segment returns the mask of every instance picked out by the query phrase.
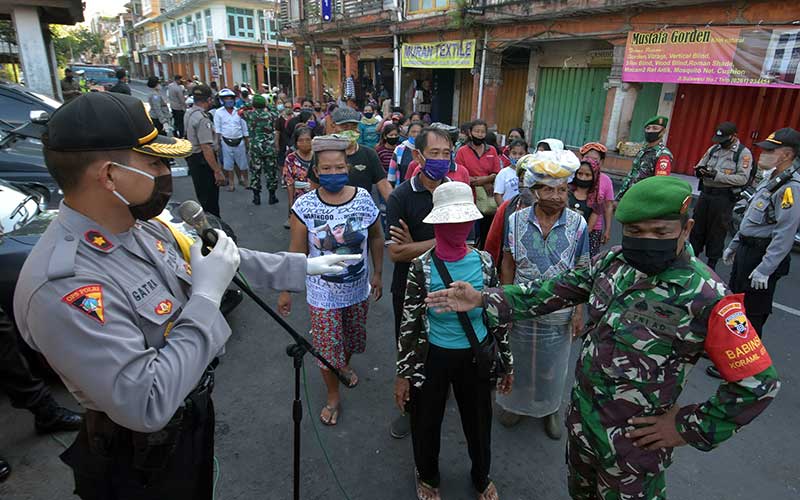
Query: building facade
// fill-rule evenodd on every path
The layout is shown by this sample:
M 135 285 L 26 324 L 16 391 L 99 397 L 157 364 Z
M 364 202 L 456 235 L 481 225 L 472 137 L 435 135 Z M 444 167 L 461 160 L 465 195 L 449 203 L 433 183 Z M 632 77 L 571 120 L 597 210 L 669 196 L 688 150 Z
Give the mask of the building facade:
M 382 0 L 348 1 L 280 0 L 285 35 L 297 45 L 297 89 L 317 97 L 328 87 L 341 94 L 346 77 L 353 77 L 358 99 L 368 90 L 390 96 L 403 110 L 427 110 L 435 121 L 459 124 L 479 116 L 504 135 L 511 127 L 523 127 L 530 139 L 557 137 L 573 147 L 589 141 L 601 141 L 614 151 L 620 142 L 643 140 L 643 122 L 656 112 L 671 117 L 667 143 L 676 156 L 676 172 L 689 173 L 707 146 L 717 122 L 731 119 L 739 125 L 739 135 L 747 145 L 782 126 L 800 127 L 800 27 L 792 24 L 800 18 L 800 3 L 790 0 L 731 2 L 600 0 L 554 2 L 546 0 Z M 709 27 L 735 28 L 743 32 L 741 46 L 752 31 L 768 38 L 764 42 L 765 73 L 779 74 L 798 85 L 774 86 L 677 83 L 672 78 L 632 80 L 622 78 L 629 33 L 678 30 L 699 31 Z M 613 157 L 606 164 L 624 171 L 631 160 Z
M 286 87 L 291 87 L 290 56 L 292 45 L 280 37 L 277 17 L 278 3 L 274 1 L 244 0 L 227 1 L 213 0 L 141 0 L 141 19 L 134 24 L 136 52 L 133 58 L 142 77 L 153 75 L 168 79 L 178 74 L 188 79 L 196 74 L 203 82 L 215 81 L 221 86 L 230 86 L 244 82 L 257 87 L 264 83 Z M 271 54 L 266 58 L 267 50 Z

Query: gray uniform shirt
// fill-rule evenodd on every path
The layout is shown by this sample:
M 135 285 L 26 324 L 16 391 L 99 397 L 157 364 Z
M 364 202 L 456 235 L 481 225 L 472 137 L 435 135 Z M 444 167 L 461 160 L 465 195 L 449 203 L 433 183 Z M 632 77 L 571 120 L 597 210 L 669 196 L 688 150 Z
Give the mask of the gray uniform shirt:
M 174 81 L 167 86 L 167 95 L 169 104 L 172 110 L 186 110 L 184 91 L 183 87 Z
M 199 107 L 194 106 L 184 115 L 184 123 L 186 135 L 186 139 L 190 141 L 192 145 L 192 155 L 201 152 L 200 144 L 211 144 L 216 150 L 216 143 L 213 124 L 211 119 L 207 113 Z
M 32 348 L 42 353 L 73 395 L 84 407 L 103 412 L 119 425 L 139 432 L 152 432 L 163 428 L 199 380 L 208 364 L 224 345 L 231 333 L 229 326 L 217 307 L 205 297 L 191 295 L 191 265 L 184 260 L 170 231 L 158 222 L 140 222 L 123 234 L 111 234 L 90 219 L 71 209 L 62 202 L 59 215 L 50 225 L 25 262 L 15 291 L 14 312 L 21 335 Z M 303 290 L 306 276 L 306 256 L 297 253 L 269 254 L 240 249 L 241 261 L 240 270 L 255 289 Z
M 697 166 L 705 166 L 710 170 L 715 170 L 716 174 L 714 178 L 703 178 L 703 183 L 705 187 L 718 188 L 741 187 L 746 185 L 748 181 L 753 162 L 752 153 L 737 139 L 735 144 L 729 149 L 713 146 L 709 148 Z M 737 163 L 734 162 L 734 156 L 739 149 L 741 149 Z
M 795 173 L 790 180 L 774 193 L 770 193 L 765 187 L 771 179 L 766 179 L 760 183 L 755 194 L 747 206 L 738 232 L 730 243 L 729 248 L 735 250 L 740 246 L 740 236 L 750 237 L 767 238 L 771 239 L 761 263 L 756 267 L 757 271 L 767 276 L 771 275 L 780 263 L 792 249 L 795 235 L 800 225 L 800 174 Z
M 149 113 L 151 117 L 158 120 L 163 124 L 169 124 L 172 117 L 169 109 L 163 96 L 160 91 L 151 91 L 148 97 L 148 103 L 150 107 Z

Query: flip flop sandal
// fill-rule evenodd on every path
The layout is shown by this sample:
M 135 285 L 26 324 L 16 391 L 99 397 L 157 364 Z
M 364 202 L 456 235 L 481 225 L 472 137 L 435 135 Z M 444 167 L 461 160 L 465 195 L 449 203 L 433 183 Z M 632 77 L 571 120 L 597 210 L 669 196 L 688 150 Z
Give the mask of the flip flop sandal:
M 499 496 L 496 487 L 492 481 L 486 488 L 483 493 L 478 496 L 478 500 L 499 500 Z
M 441 500 L 438 488 L 435 488 L 422 481 L 419 479 L 417 471 L 415 469 L 415 486 L 417 498 L 419 500 Z
M 347 387 L 351 389 L 356 387 L 357 386 L 359 382 L 359 378 L 355 371 L 351 369 L 347 372 L 345 372 L 348 376 L 349 381 L 350 381 L 347 385 Z
M 324 425 L 329 426 L 334 426 L 338 424 L 338 419 L 340 412 L 340 405 L 334 407 L 328 406 L 330 405 L 325 405 L 323 409 L 328 410 L 329 416 L 327 420 L 320 414 L 320 420 Z

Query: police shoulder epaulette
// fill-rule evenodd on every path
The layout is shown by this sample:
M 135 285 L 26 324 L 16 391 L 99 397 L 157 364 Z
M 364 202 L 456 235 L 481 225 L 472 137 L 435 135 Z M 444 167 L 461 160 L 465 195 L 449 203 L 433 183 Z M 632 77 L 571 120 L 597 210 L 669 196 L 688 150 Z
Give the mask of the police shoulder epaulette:
M 48 264 L 47 275 L 48 279 L 53 280 L 74 276 L 75 272 L 77 250 L 79 242 L 79 237 L 70 233 L 65 233 L 58 241 L 55 245 L 50 259 Z

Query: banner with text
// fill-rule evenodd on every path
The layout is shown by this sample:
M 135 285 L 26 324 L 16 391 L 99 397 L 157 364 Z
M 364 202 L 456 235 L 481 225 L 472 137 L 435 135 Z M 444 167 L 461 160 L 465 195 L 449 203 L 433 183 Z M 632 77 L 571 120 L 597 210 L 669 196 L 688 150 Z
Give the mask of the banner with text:
M 675 28 L 647 32 L 637 31 L 629 33 L 626 47 L 622 78 L 626 82 L 654 82 L 792 88 L 800 88 L 800 29 L 793 26 L 766 28 L 712 27 L 700 28 Z
M 403 67 L 412 68 L 431 68 L 468 69 L 474 66 L 476 47 L 476 39 L 455 41 L 446 41 L 430 43 L 421 43 L 403 44 L 401 52 L 401 63 Z

